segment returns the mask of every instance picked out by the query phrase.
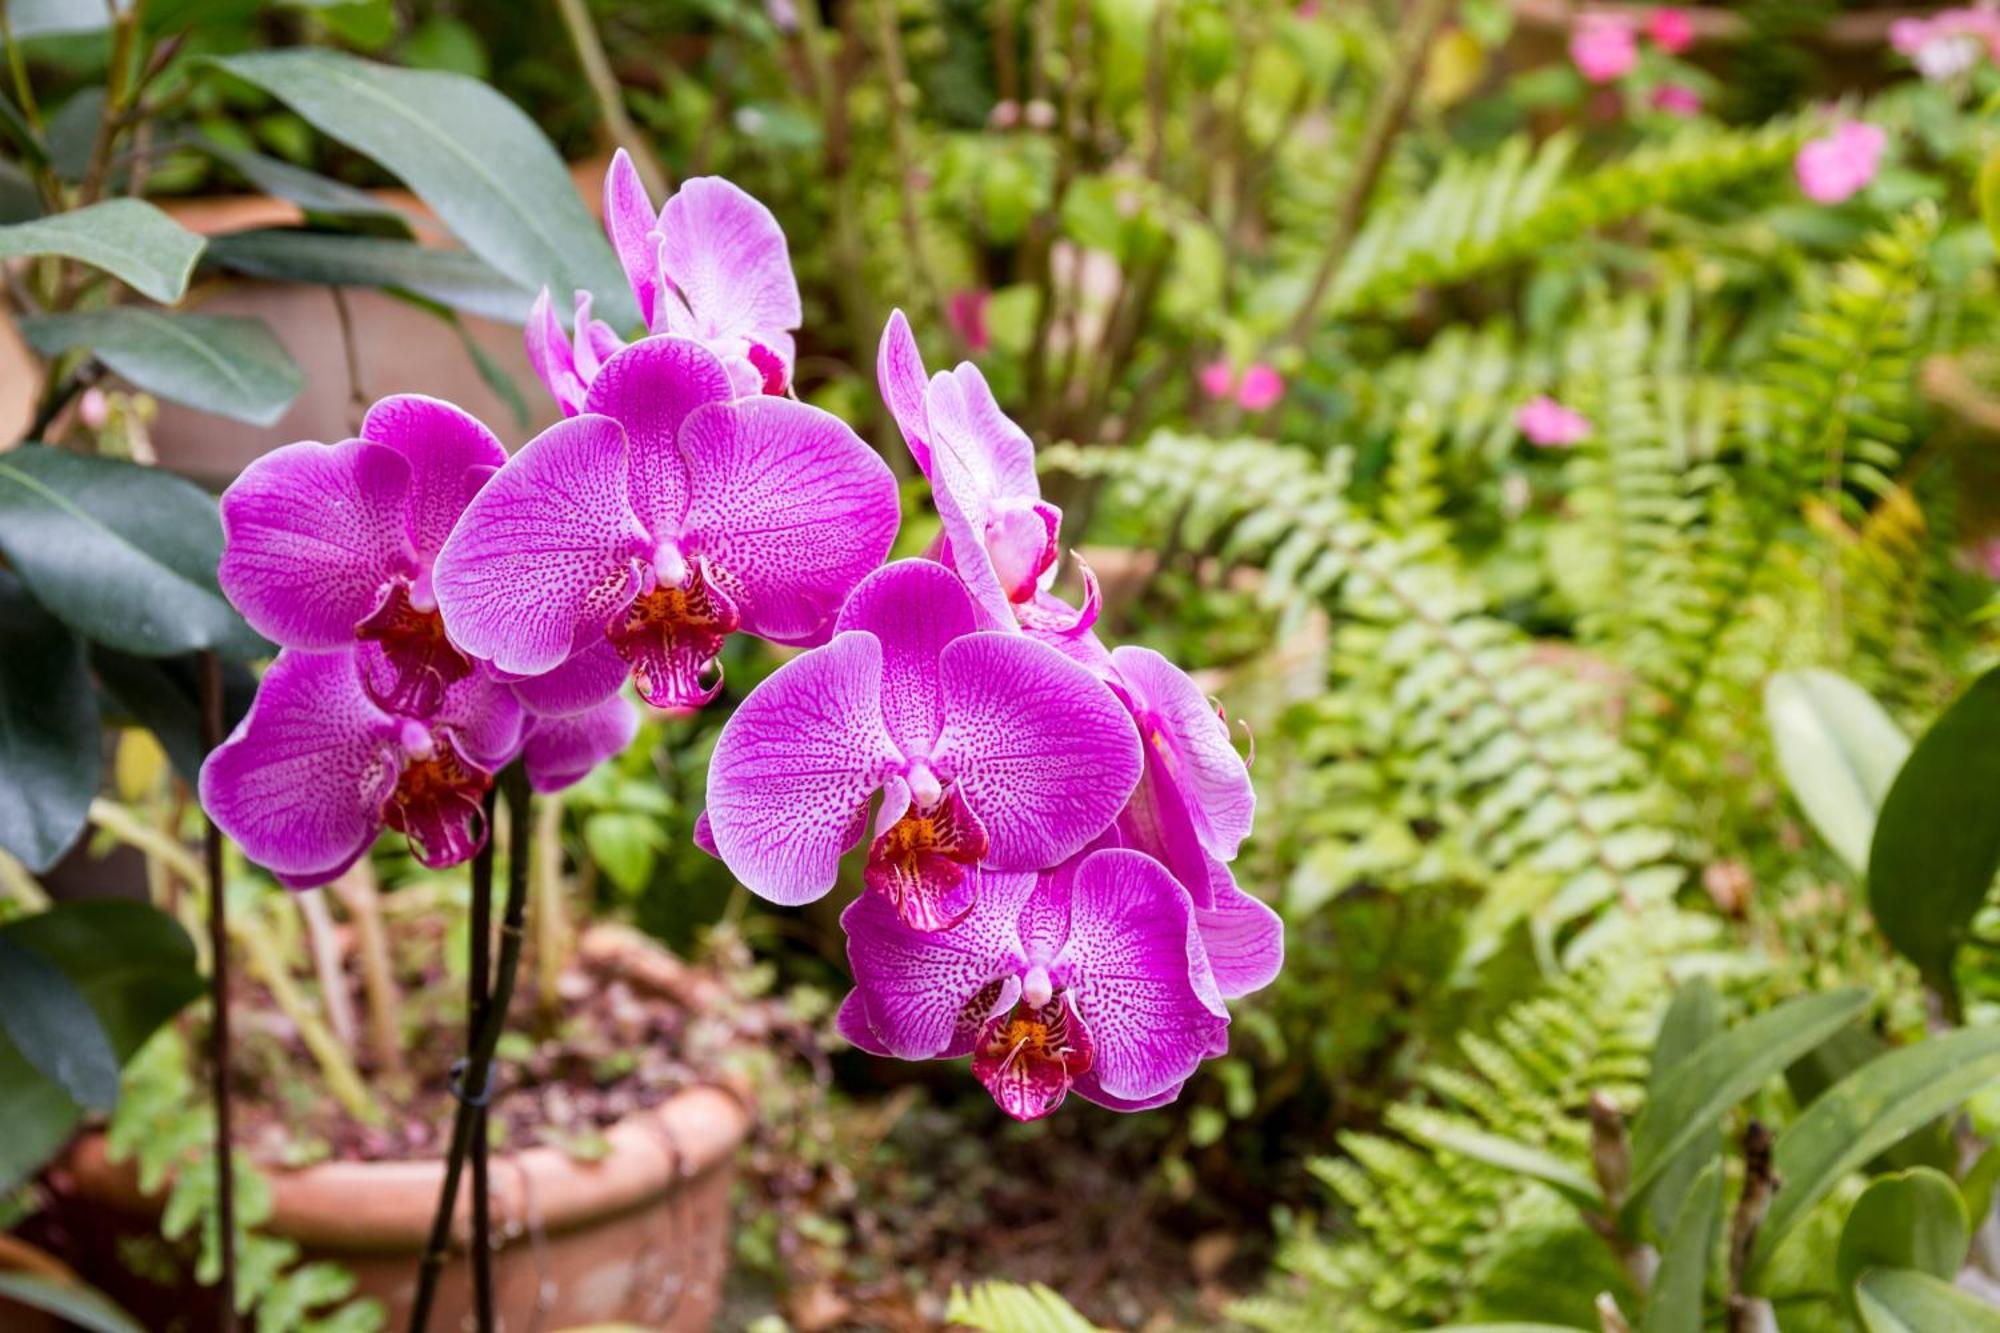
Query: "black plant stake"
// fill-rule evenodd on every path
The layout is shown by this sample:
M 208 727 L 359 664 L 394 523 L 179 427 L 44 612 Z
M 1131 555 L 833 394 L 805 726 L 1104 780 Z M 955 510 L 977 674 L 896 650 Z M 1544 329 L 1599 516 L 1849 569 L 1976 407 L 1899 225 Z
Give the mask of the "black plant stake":
M 220 1269 L 221 1306 L 218 1327 L 223 1333 L 232 1333 L 236 1327 L 236 1238 L 232 1157 L 231 1103 L 228 1084 L 229 1014 L 228 1004 L 229 976 L 222 833 L 205 814 L 205 868 L 208 882 L 211 977 L 210 1076 L 215 1125 L 216 1199 Z M 213 751 L 222 741 L 222 674 L 219 660 L 214 652 L 203 652 L 199 660 L 202 740 L 206 751 Z

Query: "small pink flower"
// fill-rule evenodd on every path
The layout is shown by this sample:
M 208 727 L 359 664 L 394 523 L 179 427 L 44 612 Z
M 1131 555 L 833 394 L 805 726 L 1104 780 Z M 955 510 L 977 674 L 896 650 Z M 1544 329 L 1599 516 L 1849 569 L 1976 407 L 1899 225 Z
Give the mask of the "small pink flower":
M 1694 43 L 1695 31 L 1691 17 L 1683 9 L 1667 7 L 1653 10 L 1647 19 L 1646 34 L 1660 49 L 1669 54 L 1680 54 Z
M 1516 426 L 1531 443 L 1540 447 L 1567 448 L 1575 446 L 1590 434 L 1592 424 L 1579 413 L 1562 405 L 1548 395 L 1540 395 L 1520 408 L 1515 417 Z
M 1881 153 L 1886 144 L 1886 135 L 1879 127 L 1860 122 L 1851 122 L 1841 126 L 1827 136 L 1809 142 L 1800 149 L 1795 160 L 1795 171 L 1801 190 L 1811 199 L 1822 204 L 1837 204 L 1854 195 L 1871 181 L 1879 170 Z
M 2000 59 L 2000 13 L 1988 8 L 1970 7 L 1941 11 L 1931 16 L 1899 19 L 1892 23 L 1888 33 L 1893 49 L 1906 56 L 1925 79 L 1936 81 L 1956 77 L 1983 59 Z
M 1632 28 L 1623 21 L 1600 15 L 1586 15 L 1578 21 L 1570 36 L 1569 53 L 1577 69 L 1590 83 L 1601 84 L 1613 82 L 1630 72 L 1639 60 L 1637 42 Z
M 1678 84 L 1666 84 L 1655 90 L 1652 96 L 1651 103 L 1654 109 L 1669 115 L 1684 118 L 1696 117 L 1703 107 L 1700 94 L 1690 87 Z
M 1198 382 L 1202 390 L 1208 397 L 1219 400 L 1230 398 L 1235 387 L 1235 374 L 1229 361 L 1225 358 L 1216 360 L 1203 367 L 1199 373 Z
M 948 300 L 946 314 L 948 322 L 972 355 L 981 355 L 991 349 L 991 336 L 985 317 L 992 292 L 984 288 L 961 290 L 953 293 Z
M 1275 405 L 1283 396 L 1285 387 L 1282 377 L 1275 368 L 1261 362 L 1254 363 L 1245 370 L 1236 392 L 1237 401 L 1247 412 L 1262 412 Z
M 1986 539 L 1974 552 L 1976 567 L 1989 579 L 2000 581 L 2000 537 Z
M 80 400 L 78 410 L 79 418 L 86 427 L 93 430 L 102 430 L 109 420 L 109 401 L 103 390 L 93 386 L 85 391 Z

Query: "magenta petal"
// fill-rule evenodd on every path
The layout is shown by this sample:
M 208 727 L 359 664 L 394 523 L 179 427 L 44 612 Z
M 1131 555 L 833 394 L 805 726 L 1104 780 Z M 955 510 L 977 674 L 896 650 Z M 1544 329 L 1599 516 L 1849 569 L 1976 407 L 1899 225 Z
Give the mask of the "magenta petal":
M 350 652 L 318 654 L 282 651 L 264 675 L 252 708 L 228 739 L 204 762 L 199 784 L 202 804 L 218 826 L 256 862 L 304 887 L 321 873 L 335 874 L 368 848 L 382 825 L 381 808 L 399 776 L 394 722 L 366 698 Z
M 927 377 L 920 353 L 906 317 L 900 309 L 895 309 L 889 318 L 879 342 L 877 364 L 878 389 L 920 470 L 928 480 L 931 474 L 932 459 L 925 413 Z
M 678 289 L 706 337 L 733 335 L 769 341 L 757 335 L 795 329 L 802 323 L 802 308 L 784 234 L 767 207 L 729 181 L 718 177 L 698 177 L 685 181 L 661 210 L 658 226 L 662 240 L 659 253 L 665 277 Z
M 483 423 L 451 403 L 422 395 L 404 394 L 381 399 L 370 408 L 361 427 L 361 437 L 393 447 L 411 467 L 408 512 L 409 533 L 420 564 L 427 566 L 442 547 L 468 502 L 489 477 L 508 460 L 500 441 Z
M 871 635 L 849 632 L 788 662 L 754 688 L 723 726 L 711 761 L 707 786 L 707 814 L 720 857 L 748 888 L 773 901 L 791 906 L 821 897 L 834 884 L 841 854 L 856 843 L 865 828 L 866 802 L 900 760 L 880 717 L 881 649 Z
M 697 849 L 717 860 L 721 860 L 721 854 L 715 843 L 712 826 L 708 813 L 705 809 L 697 816 L 692 832 L 692 840 Z
M 951 931 L 921 931 L 904 923 L 884 894 L 864 893 L 842 913 L 850 963 L 872 1030 L 885 1050 L 903 1059 L 928 1059 L 949 1051 L 963 1011 L 990 983 L 1018 972 L 1024 964 L 1014 926 L 1021 904 L 1034 887 L 1034 875 L 979 873 L 974 909 Z
M 435 594 L 451 638 L 463 651 L 513 675 L 539 675 L 560 666 L 630 600 L 651 545 L 625 500 L 625 441 L 617 422 L 588 414 L 556 424 L 523 447 L 476 496 L 438 558 L 434 572 Z
M 524 345 L 530 365 L 566 416 L 575 416 L 582 408 L 587 387 L 576 372 L 572 348 L 554 312 L 549 290 L 544 287 L 533 304 L 524 328 Z
M 1232 744 L 1228 725 L 1188 675 L 1152 649 L 1127 645 L 1114 650 L 1111 657 L 1119 679 L 1130 697 L 1143 735 L 1164 757 L 1167 776 L 1184 794 L 1192 823 L 1205 848 L 1223 861 L 1232 859 L 1253 825 L 1256 799 L 1248 768 Z
M 595 639 L 551 671 L 512 682 L 515 694 L 532 713 L 547 717 L 569 717 L 590 711 L 618 692 L 630 673 L 630 666 L 609 639 Z
M 604 182 L 603 203 L 604 226 L 613 248 L 625 272 L 645 323 L 651 328 L 659 295 L 659 281 L 654 234 L 659 221 L 628 153 L 621 147 L 615 154 Z
M 678 530 L 686 511 L 688 488 L 687 466 L 679 443 L 679 433 L 689 414 L 704 403 L 729 401 L 733 395 L 725 368 L 708 349 L 688 339 L 662 336 L 641 339 L 609 358 L 590 385 L 584 410 L 613 418 L 623 427 L 629 442 L 625 474 L 631 508 L 647 531 L 658 537 Z
M 1176 1082 L 1150 1097 L 1132 1099 L 1116 1097 L 1105 1091 L 1096 1070 L 1092 1069 L 1079 1074 L 1074 1081 L 1073 1090 L 1086 1100 L 1110 1110 L 1126 1113 L 1138 1112 L 1157 1108 L 1176 1101 L 1185 1087 L 1184 1081 Z
M 527 717 L 511 687 L 480 670 L 448 688 L 430 725 L 454 736 L 455 746 L 469 763 L 485 769 L 496 769 L 512 758 L 520 743 Z
M 1034 466 L 1034 446 L 1029 436 L 1004 413 L 983 374 L 971 363 L 961 363 L 956 369 L 933 376 L 925 396 L 926 418 L 933 454 L 948 453 L 961 465 L 970 481 L 982 496 L 1039 499 L 1040 493 Z
M 1040 500 L 1002 500 L 989 507 L 984 545 L 1001 588 L 1011 604 L 1029 602 L 1036 594 L 1046 572 L 1052 582 L 1061 516 L 1058 508 Z
M 361 439 L 330 446 L 306 441 L 285 446 L 252 461 L 220 501 L 225 546 L 218 573 L 222 591 L 253 627 L 282 646 L 319 650 L 341 648 L 355 641 L 356 626 L 377 610 L 391 581 L 417 573 L 405 515 L 411 488 L 410 466 L 396 450 Z
M 1212 1048 L 1228 1019 L 1208 966 L 1190 904 L 1181 888 L 1157 861 L 1133 851 L 1112 848 L 1089 855 L 1074 880 L 1069 941 L 1050 974 L 1067 989 L 1096 1043 L 1094 1071 L 1103 1090 L 1114 1098 L 1146 1100 L 1191 1075 Z
M 1139 742 L 1128 715 L 1106 685 L 1047 646 L 1016 635 L 977 633 L 950 642 L 941 653 L 940 670 L 946 721 L 935 752 L 938 775 L 957 784 L 992 838 L 989 864 L 998 869 L 1039 869 L 1064 860 L 1109 826 L 1140 777 Z
M 1142 746 L 1143 771 L 1132 795 L 1116 819 L 1121 844 L 1157 859 L 1183 886 L 1198 909 L 1214 906 L 1210 865 L 1214 859 L 1202 846 L 1182 791 L 1168 776 L 1166 756 L 1156 746 Z
M 691 484 L 683 535 L 687 550 L 707 558 L 736 602 L 744 630 L 787 644 L 823 640 L 848 593 L 884 559 L 894 540 L 900 517 L 895 479 L 880 457 L 842 421 L 823 410 L 787 399 L 760 396 L 701 408 L 689 416 L 681 436 Z
M 1241 889 L 1223 863 L 1210 859 L 1213 907 L 1196 909 L 1195 918 L 1218 993 L 1224 1000 L 1242 997 L 1268 985 L 1282 968 L 1284 953 L 1283 921 L 1271 907 Z
M 531 723 L 523 751 L 523 760 L 531 786 L 539 793 L 554 793 L 580 780 L 600 763 L 623 751 L 637 735 L 639 720 L 637 709 L 624 698 L 612 697 L 586 713 L 571 717 L 538 719 Z
M 961 583 L 949 570 L 930 560 L 902 560 L 877 570 L 856 587 L 840 611 L 835 631 L 862 630 L 874 635 L 882 645 L 884 671 L 882 707 L 890 733 L 905 754 L 929 753 L 944 721 L 937 661 L 946 644 L 975 630 L 974 612 Z
M 836 1016 L 836 1028 L 840 1035 L 856 1048 L 873 1055 L 889 1058 L 892 1054 L 875 1034 L 869 1021 L 860 991 L 856 989 L 849 992 L 839 1007 Z
M 1005 1113 L 1019 1121 L 1036 1121 L 1059 1108 L 1077 1077 L 1092 1068 L 1096 1048 L 1087 1023 L 1061 994 L 1036 1007 L 1025 1003 L 1007 1012 L 997 1013 L 979 1034 L 973 1051 L 972 1071 Z

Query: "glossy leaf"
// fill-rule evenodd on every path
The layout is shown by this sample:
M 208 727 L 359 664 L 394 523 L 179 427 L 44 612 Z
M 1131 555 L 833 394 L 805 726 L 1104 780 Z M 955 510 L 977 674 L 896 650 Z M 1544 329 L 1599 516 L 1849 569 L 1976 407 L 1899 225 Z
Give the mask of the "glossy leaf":
M 33 950 L 0 935 L 0 1032 L 38 1074 L 57 1083 L 73 1100 L 90 1109 L 108 1110 L 117 1103 L 119 1064 L 100 1023 L 80 991 L 61 970 Z
M 307 283 L 381 288 L 410 293 L 449 307 L 503 323 L 523 324 L 534 297 L 473 254 L 380 237 L 346 236 L 287 229 L 239 232 L 214 239 L 208 259 L 226 268 L 255 276 Z
M 1923 734 L 1885 799 L 1871 848 L 1868 881 L 1870 906 L 1883 935 L 1942 993 L 1956 994 L 1952 962 L 2000 867 L 2000 668 L 1981 677 Z
M 1843 1177 L 1938 1116 L 1948 1112 L 2000 1076 L 2000 1029 L 1972 1029 L 1953 1032 L 1893 1051 L 1861 1067 L 1815 1101 L 1779 1138 L 1774 1148 L 1774 1166 L 1784 1183 L 1760 1227 L 1750 1269 L 1753 1281 L 1791 1231 Z
M 1722 1178 L 1720 1161 L 1710 1161 L 1689 1187 L 1661 1254 L 1659 1266 L 1649 1293 L 1640 1333 L 1701 1333 L 1707 1269 L 1719 1237 L 1722 1214 Z
M 1798 998 L 1711 1038 L 1674 1067 L 1647 1102 L 1633 1129 L 1631 1198 L 1642 1198 L 1674 1156 L 1717 1123 L 1726 1112 L 1773 1076 L 1839 1030 L 1866 1008 L 1871 997 L 1865 989 L 1852 988 Z
M 10 0 L 8 15 L 12 31 L 19 38 L 102 31 L 111 24 L 111 7 L 101 0 Z M 117 8 L 124 9 L 128 0 L 118 0 Z
M 1656 1095 L 1672 1070 L 1723 1028 L 1722 1002 L 1711 981 L 1699 974 L 1677 988 L 1663 1017 L 1652 1051 L 1647 1093 L 1649 1099 Z M 1717 1157 L 1721 1148 L 1721 1133 L 1718 1125 L 1693 1138 L 1663 1170 L 1645 1199 L 1656 1235 L 1670 1236 L 1686 1195 L 1705 1166 Z
M 1856 1287 L 1856 1302 L 1867 1333 L 2000 1333 L 2000 1311 L 1930 1274 L 1896 1269 L 1878 1269 L 1865 1274 Z
M 191 657 L 175 658 L 137 657 L 94 643 L 89 650 L 90 667 L 105 695 L 102 708 L 105 724 L 131 724 L 145 728 L 158 740 L 179 776 L 193 788 L 207 752 L 203 742 L 197 660 Z M 223 735 L 227 735 L 247 712 L 258 683 L 250 668 L 237 660 L 223 660 Z
M 97 710 L 86 671 L 84 644 L 37 601 L 12 571 L 0 568 L 0 681 L 0 846 L 35 872 L 51 867 L 80 835 L 101 774 Z
M 221 550 L 220 521 L 214 499 L 187 481 L 153 467 L 33 445 L 0 455 L 0 549 L 35 599 L 78 633 L 133 654 L 159 656 L 210 648 L 235 656 L 258 656 L 269 650 L 220 595 L 215 573 Z
M 266 324 L 254 318 L 171 313 L 133 306 L 119 306 L 102 310 L 22 319 L 21 330 L 33 348 L 44 357 L 75 349 L 86 349 L 136 388 L 202 410 L 264 427 L 276 423 L 303 386 L 303 375 Z
M 397 219 L 406 223 L 412 220 L 403 211 L 361 189 L 274 158 L 226 144 L 205 136 L 191 136 L 186 142 L 229 166 L 257 189 L 269 195 L 289 201 L 309 213 L 333 217 Z M 242 232 L 212 239 L 210 244 L 230 239 Z
M 192 943 L 175 920 L 146 903 L 127 900 L 100 899 L 71 902 L 0 926 L 0 937 L 39 955 L 62 971 L 90 1005 L 120 1063 L 203 990 Z M 0 1190 L 8 1189 L 38 1169 L 68 1139 L 83 1111 L 60 1085 L 38 1073 L 12 1042 L 0 1040 L 0 1139 Z
M 90 1333 L 144 1333 L 143 1327 L 98 1290 L 75 1283 L 61 1282 L 25 1273 L 0 1272 L 0 1297 L 26 1307 L 52 1315 Z
M 1396 1123 L 1399 1130 L 1434 1148 L 1475 1160 L 1508 1172 L 1543 1182 L 1586 1210 L 1601 1211 L 1605 1205 L 1599 1186 L 1586 1172 L 1546 1150 L 1518 1140 L 1479 1130 L 1448 1118 L 1411 1107 Z
M 596 293 L 600 315 L 626 331 L 637 323 L 636 305 L 602 231 L 580 198 L 557 152 L 530 118 L 499 92 L 480 81 L 445 72 L 394 68 L 320 49 L 253 52 L 215 59 L 229 73 L 264 88 L 323 132 L 374 159 L 408 184 L 476 255 L 531 292 L 547 285 L 561 297 L 580 288 Z
M 1856 1201 L 1842 1229 L 1836 1257 L 1836 1276 L 1840 1289 L 1846 1290 L 1869 1268 L 1902 1268 L 1950 1279 L 1964 1263 L 1970 1245 L 1970 1227 L 1964 1201 L 1951 1177 L 1927 1167 L 1875 1179 Z
M 1869 848 L 1879 809 L 1910 750 L 1909 740 L 1868 692 L 1845 678 L 1823 669 L 1776 673 L 1767 684 L 1764 696 L 1766 720 L 1786 783 L 1821 837 L 1858 874 L 1866 874 Z
M 44 254 L 74 259 L 103 270 L 152 300 L 170 304 L 180 299 L 204 243 L 201 237 L 178 224 L 155 206 L 136 199 L 116 199 L 64 213 L 0 228 L 0 261 Z

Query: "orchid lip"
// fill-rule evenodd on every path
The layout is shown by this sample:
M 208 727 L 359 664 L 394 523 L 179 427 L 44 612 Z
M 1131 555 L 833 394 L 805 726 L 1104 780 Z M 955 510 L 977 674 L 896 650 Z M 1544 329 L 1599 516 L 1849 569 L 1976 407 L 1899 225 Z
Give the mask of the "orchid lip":
M 934 807 L 942 797 L 942 783 L 928 762 L 923 759 L 914 759 L 904 773 L 904 779 L 909 788 L 914 806 L 920 810 L 928 810 Z
M 656 547 L 651 558 L 651 566 L 661 585 L 676 588 L 682 587 L 686 583 L 688 575 L 688 562 L 678 544 L 671 540 L 663 540 Z
M 436 752 L 436 740 L 429 727 L 417 719 L 404 717 L 399 720 L 397 743 L 403 753 L 413 759 L 422 760 L 430 758 Z
M 1022 981 L 1022 999 L 1033 1008 L 1040 1009 L 1048 1003 L 1053 994 L 1053 984 L 1046 966 L 1036 965 L 1029 969 Z

